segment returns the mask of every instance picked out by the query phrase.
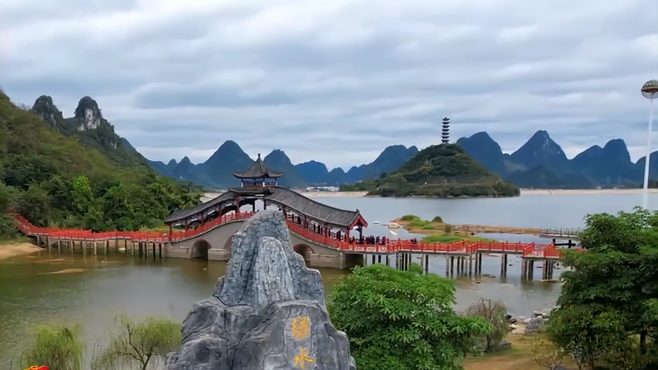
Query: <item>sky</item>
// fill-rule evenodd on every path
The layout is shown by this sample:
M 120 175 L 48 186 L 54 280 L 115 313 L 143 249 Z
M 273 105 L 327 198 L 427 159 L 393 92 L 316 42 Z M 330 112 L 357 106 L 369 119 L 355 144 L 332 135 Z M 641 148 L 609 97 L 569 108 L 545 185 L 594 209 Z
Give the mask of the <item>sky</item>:
M 0 5 L 0 86 L 15 102 L 30 105 L 41 95 L 50 95 L 65 117 L 72 116 L 79 99 L 88 94 L 97 101 L 106 119 L 148 159 L 165 161 L 187 156 L 195 163 L 204 161 L 226 140 L 234 140 L 252 157 L 282 148 L 294 163 L 317 159 L 331 168 L 371 162 L 389 144 L 423 147 L 440 142 L 440 119 L 450 116 L 452 140 L 486 130 L 507 153 L 516 150 L 536 131 L 544 128 L 571 158 L 586 148 L 616 138 L 624 138 L 635 161 L 646 152 L 649 103 L 639 92 L 645 81 L 658 78 L 658 2 L 654 0 L 601 1 L 597 0 L 205 0 L 1 0 Z

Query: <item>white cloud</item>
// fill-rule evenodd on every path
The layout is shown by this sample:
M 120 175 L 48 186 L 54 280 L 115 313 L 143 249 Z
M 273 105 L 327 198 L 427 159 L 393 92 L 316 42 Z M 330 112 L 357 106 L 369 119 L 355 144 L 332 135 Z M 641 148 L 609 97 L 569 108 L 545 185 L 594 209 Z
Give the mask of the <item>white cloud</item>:
M 615 138 L 624 138 L 634 159 L 644 154 L 648 105 L 638 92 L 644 81 L 657 77 L 658 37 L 656 30 L 657 3 L 638 0 L 616 1 L 426 0 L 249 0 L 196 1 L 152 0 L 48 0 L 7 0 L 0 3 L 0 26 L 4 41 L 0 44 L 0 82 L 15 101 L 29 104 L 42 94 L 51 95 L 60 109 L 70 116 L 78 99 L 87 94 L 95 98 L 116 130 L 149 158 L 166 161 L 187 155 L 195 162 L 202 161 L 227 139 L 235 140 L 252 156 L 280 147 L 296 162 L 318 159 L 331 167 L 371 162 L 386 145 L 399 144 L 423 146 L 439 141 L 439 121 L 445 116 L 452 117 L 454 138 L 487 130 L 508 152 L 520 147 L 537 129 L 546 129 L 571 157 L 586 147 Z

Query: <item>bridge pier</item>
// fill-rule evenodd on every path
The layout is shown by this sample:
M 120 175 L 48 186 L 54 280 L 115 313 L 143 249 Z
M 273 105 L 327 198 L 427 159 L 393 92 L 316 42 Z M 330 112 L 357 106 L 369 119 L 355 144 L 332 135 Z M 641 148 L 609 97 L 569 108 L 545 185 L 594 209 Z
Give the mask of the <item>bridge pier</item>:
M 545 259 L 542 274 L 542 280 L 553 280 L 553 273 L 555 262 L 556 261 L 552 261 L 546 260 Z
M 534 270 L 534 264 L 535 260 L 531 259 L 523 259 L 522 262 L 522 280 L 533 280 Z
M 501 278 L 505 278 L 507 275 L 508 259 L 508 255 L 507 253 L 503 253 L 501 256 L 501 261 L 500 276 Z

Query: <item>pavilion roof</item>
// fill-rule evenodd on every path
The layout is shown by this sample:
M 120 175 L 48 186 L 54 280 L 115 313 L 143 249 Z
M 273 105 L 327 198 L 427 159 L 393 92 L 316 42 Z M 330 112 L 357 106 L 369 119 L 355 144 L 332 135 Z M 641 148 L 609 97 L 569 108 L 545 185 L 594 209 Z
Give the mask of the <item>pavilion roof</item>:
M 239 172 L 233 172 L 233 176 L 242 179 L 271 178 L 278 178 L 284 175 L 280 172 L 271 170 L 262 160 L 260 154 L 258 154 L 258 158 L 250 168 L 245 171 Z
M 352 227 L 359 219 L 366 227 L 367 224 L 360 214 L 358 210 L 354 211 L 341 209 L 327 205 L 306 197 L 299 193 L 289 189 L 276 186 L 278 187 L 270 187 L 272 193 L 265 196 L 266 200 L 285 205 L 288 208 L 318 221 L 325 222 L 332 225 L 344 227 Z
M 359 223 L 367 227 L 367 223 L 360 214 L 358 210 L 354 211 L 340 209 L 318 202 L 292 190 L 286 188 L 275 186 L 271 186 L 257 192 L 267 201 L 278 205 L 282 205 L 291 210 L 304 215 L 319 222 L 323 222 L 331 225 L 348 228 L 354 226 Z M 238 189 L 231 189 L 208 202 L 193 207 L 177 210 L 165 220 L 165 224 L 174 223 L 197 215 L 212 207 L 224 202 L 234 199 L 239 196 L 253 196 L 257 193 L 247 194 L 253 190 L 240 188 Z

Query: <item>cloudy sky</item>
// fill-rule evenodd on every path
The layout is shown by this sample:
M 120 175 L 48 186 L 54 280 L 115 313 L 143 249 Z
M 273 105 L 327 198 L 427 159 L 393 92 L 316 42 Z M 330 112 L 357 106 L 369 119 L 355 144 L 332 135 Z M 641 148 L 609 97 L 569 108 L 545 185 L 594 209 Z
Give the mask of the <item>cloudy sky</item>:
M 440 118 L 451 117 L 453 139 L 486 130 L 507 151 L 514 151 L 538 129 L 546 129 L 571 157 L 586 147 L 620 137 L 626 141 L 635 160 L 644 153 L 649 104 L 638 92 L 644 81 L 658 77 L 658 6 L 656 0 L 279 0 L 1 0 L 0 5 L 0 84 L 14 101 L 31 105 L 40 94 L 51 95 L 66 117 L 72 115 L 78 100 L 87 94 L 97 100 L 106 118 L 143 154 L 154 161 L 189 156 L 193 162 L 204 161 L 224 140 L 235 140 L 253 157 L 279 147 L 296 163 L 316 159 L 334 168 L 372 161 L 385 146 L 395 144 L 425 146 L 438 142 Z

